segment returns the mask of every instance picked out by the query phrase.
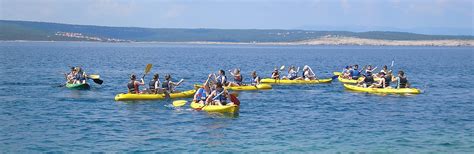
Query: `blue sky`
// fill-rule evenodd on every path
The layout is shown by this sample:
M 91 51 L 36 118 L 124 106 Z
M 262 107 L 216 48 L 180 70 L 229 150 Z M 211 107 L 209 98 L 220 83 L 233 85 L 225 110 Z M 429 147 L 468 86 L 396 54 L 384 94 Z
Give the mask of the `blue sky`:
M 473 11 L 474 1 L 470 0 L 234 0 L 199 0 L 193 1 L 187 0 L 61 0 L 0 0 L 0 19 L 7 20 L 17 20 L 40 21 L 76 24 L 114 26 L 124 26 L 162 28 L 211 28 L 234 29 L 298 29 L 331 30 L 366 31 L 377 30 L 403 31 L 430 34 L 452 34 L 457 35 L 462 34 L 473 35 Z

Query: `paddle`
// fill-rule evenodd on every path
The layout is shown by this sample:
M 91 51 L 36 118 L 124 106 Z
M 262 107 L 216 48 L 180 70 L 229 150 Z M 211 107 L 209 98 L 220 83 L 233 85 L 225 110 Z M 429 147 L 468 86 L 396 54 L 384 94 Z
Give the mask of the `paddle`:
M 147 64 L 145 69 L 144 74 L 142 78 L 146 77 L 144 76 L 147 75 L 149 73 L 152 67 L 152 64 Z
M 236 95 L 234 94 L 230 94 L 230 98 L 231 102 L 233 102 L 235 105 L 240 106 L 240 101 L 238 100 Z
M 100 77 L 100 75 L 96 74 L 92 74 L 87 76 L 89 77 L 87 78 L 95 79 L 99 79 Z
M 179 86 L 184 80 L 185 79 L 181 79 L 176 85 L 176 86 L 171 87 L 173 88 L 173 91 L 175 91 L 177 86 Z
M 172 103 L 174 107 L 179 107 L 183 106 L 188 102 L 185 100 L 175 100 L 177 101 L 173 101 L 173 103 Z
M 104 81 L 100 79 L 100 75 L 95 75 L 97 74 L 93 75 L 87 75 L 88 80 L 89 79 L 92 79 L 94 83 L 101 85 L 103 82 Z
M 280 67 L 280 71 L 283 71 L 285 69 L 285 65 L 283 65 Z
M 101 85 L 103 82 L 103 80 L 99 79 L 92 79 L 94 83 Z

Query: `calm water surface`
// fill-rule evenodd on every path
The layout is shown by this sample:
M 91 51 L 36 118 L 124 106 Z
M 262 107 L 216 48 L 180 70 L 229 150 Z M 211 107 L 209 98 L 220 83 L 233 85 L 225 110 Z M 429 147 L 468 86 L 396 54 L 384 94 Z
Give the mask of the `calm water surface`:
M 0 42 L 0 148 L 2 152 L 105 151 L 179 151 L 186 152 L 209 151 L 278 152 L 303 151 L 350 152 L 474 152 L 474 97 L 473 90 L 474 80 L 473 48 L 418 47 L 286 46 L 218 45 L 156 44 L 75 43 L 68 42 L 44 43 L 38 42 Z M 262 76 L 268 77 L 275 66 L 288 65 L 310 65 L 320 77 L 330 77 L 332 71 L 338 71 L 347 64 L 358 64 L 389 65 L 395 59 L 395 70 L 403 69 L 407 74 L 412 85 L 422 90 L 423 94 L 410 96 L 390 95 L 385 96 L 347 91 L 337 80 L 331 84 L 288 86 L 275 86 L 271 91 L 241 92 L 239 98 L 242 103 L 239 115 L 233 116 L 193 111 L 186 107 L 178 109 L 172 108 L 170 100 L 154 101 L 116 102 L 113 98 L 118 93 L 126 91 L 125 85 L 131 72 L 141 75 L 147 62 L 154 64 L 152 73 L 171 74 L 175 80 L 184 78 L 186 82 L 178 89 L 183 90 L 192 89 L 192 84 L 202 82 L 208 73 L 240 67 L 247 78 L 254 69 Z M 76 91 L 57 86 L 64 81 L 63 72 L 68 71 L 68 66 L 82 65 L 88 74 L 99 73 L 105 82 L 102 86 L 91 83 L 91 91 Z

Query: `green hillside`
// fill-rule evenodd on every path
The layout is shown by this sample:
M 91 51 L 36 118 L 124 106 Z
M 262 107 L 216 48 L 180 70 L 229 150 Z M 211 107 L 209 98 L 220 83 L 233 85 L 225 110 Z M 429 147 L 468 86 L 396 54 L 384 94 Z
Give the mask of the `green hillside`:
M 77 25 L 64 24 L 40 22 L 0 20 L 0 40 L 27 40 L 50 41 L 83 40 L 87 40 L 83 38 L 66 37 L 55 35 L 59 32 L 63 32 L 80 33 L 85 36 L 103 38 L 109 38 L 133 41 L 148 41 L 171 42 L 206 41 L 227 42 L 291 42 L 318 38 L 328 36 L 338 36 L 353 37 L 371 39 L 398 40 L 433 40 L 450 39 L 473 40 L 474 36 L 427 35 L 401 32 L 383 32 L 379 31 L 367 32 L 328 31 L 292 30 L 286 30 L 270 29 L 266 30 L 254 29 L 187 29 L 165 28 L 147 28 L 125 27 L 109 27 L 99 26 Z

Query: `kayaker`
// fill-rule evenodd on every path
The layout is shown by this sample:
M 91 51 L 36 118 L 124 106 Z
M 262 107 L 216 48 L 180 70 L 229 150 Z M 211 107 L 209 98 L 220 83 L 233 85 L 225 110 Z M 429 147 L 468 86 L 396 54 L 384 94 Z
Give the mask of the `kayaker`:
M 161 86 L 160 88 L 161 83 L 159 79 L 159 74 L 157 73 L 153 75 L 153 79 L 149 82 L 149 91 L 151 94 L 155 94 L 162 93 Z
M 214 79 L 216 83 L 222 83 L 220 84 L 225 85 L 229 84 L 227 82 L 227 77 L 225 75 L 225 71 L 223 70 L 219 70 L 218 74 L 220 75 L 216 76 L 214 74 L 214 78 L 216 79 Z
M 258 85 L 260 84 L 260 82 L 261 78 L 257 75 L 256 71 L 253 71 L 251 74 L 252 78 L 251 85 L 255 85 L 253 86 Z
M 382 72 L 386 75 L 387 75 L 389 71 L 387 65 L 384 65 L 380 71 L 381 72 Z M 378 77 L 380 77 L 379 75 Z
M 352 66 L 346 66 L 342 73 L 342 78 L 345 79 L 350 79 L 351 76 Z
M 76 74 L 75 72 L 74 83 L 77 84 L 85 84 L 86 82 L 86 76 L 87 76 L 85 72 L 79 67 L 76 67 L 75 70 Z
M 240 69 L 236 69 L 235 68 L 234 73 L 229 70 L 230 74 L 234 77 L 234 82 L 229 82 L 229 86 L 242 86 L 243 84 L 243 77 L 240 72 Z
M 408 83 L 407 77 L 404 72 L 405 71 L 399 71 L 397 77 L 393 77 L 392 80 L 392 82 L 397 82 L 397 86 L 396 87 L 397 89 L 402 88 L 407 88 L 411 87 L 409 85 L 409 81 Z
M 169 94 L 178 92 L 180 92 L 175 90 L 175 87 L 180 85 L 184 80 L 182 78 L 179 82 L 175 83 L 170 80 L 172 79 L 170 74 L 166 74 L 165 76 L 165 80 L 162 84 L 162 87 L 166 94 Z
M 72 84 L 73 82 L 74 84 L 75 69 L 75 67 L 71 67 L 71 72 L 67 73 L 65 73 L 66 79 L 66 83 Z
M 287 76 L 283 76 L 283 79 L 293 80 L 297 78 L 298 76 L 297 77 L 298 72 L 294 66 L 291 66 L 288 70 L 288 74 Z
M 378 68 L 376 66 L 374 69 L 372 65 L 368 65 L 366 68 L 365 72 L 368 73 L 369 71 L 372 75 L 373 71 L 374 71 Z
M 210 94 L 206 101 L 208 104 L 215 105 L 219 105 L 221 106 L 229 104 L 228 103 L 227 101 L 229 97 L 230 98 L 229 94 L 227 90 L 223 88 L 223 84 L 218 82 L 216 85 L 216 89 Z
M 275 68 L 273 72 L 272 73 L 271 78 L 274 79 L 280 79 L 280 73 L 278 69 L 279 68 Z
M 366 88 L 372 86 L 373 82 L 374 84 L 374 79 L 371 72 L 367 72 L 364 76 L 364 78 L 360 83 L 359 81 L 358 86 L 361 86 Z
M 358 66 L 356 63 L 353 68 L 350 72 L 350 78 L 354 80 L 358 80 L 359 76 L 360 78 L 361 73 L 361 72 L 362 71 L 358 70 Z
M 139 89 L 140 84 L 141 85 L 145 85 L 144 79 L 142 78 L 141 77 L 141 82 L 136 81 L 136 76 L 137 75 L 133 74 L 130 76 L 130 80 L 127 85 L 128 89 L 128 93 L 132 93 L 133 95 L 133 93 L 137 94 L 141 93 Z
M 387 74 L 389 70 L 388 69 L 387 65 L 385 65 L 381 68 L 383 69 L 379 72 L 382 72 L 386 74 Z
M 306 64 L 303 68 L 303 76 L 299 79 L 306 80 L 316 80 L 318 79 L 312 69 L 307 65 Z
M 380 72 L 378 75 L 380 78 L 379 82 L 375 84 L 372 85 L 371 88 L 383 88 L 390 87 L 391 75 L 388 75 L 383 72 Z
M 193 102 L 202 103 L 200 104 L 205 104 L 207 97 L 208 96 L 209 96 L 211 92 L 210 83 L 209 81 L 212 76 L 213 75 L 209 74 L 207 79 L 204 83 L 202 87 L 197 90 L 193 98 Z

